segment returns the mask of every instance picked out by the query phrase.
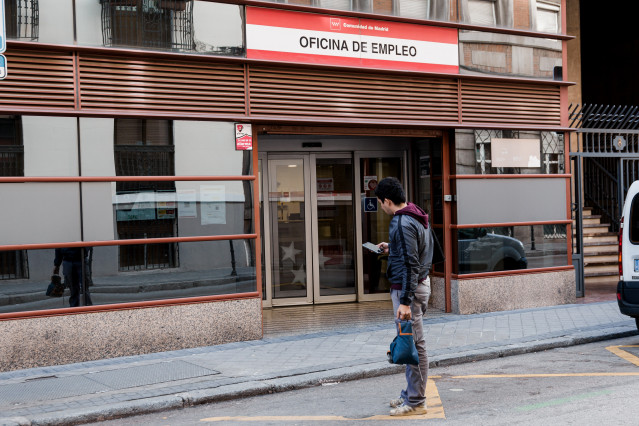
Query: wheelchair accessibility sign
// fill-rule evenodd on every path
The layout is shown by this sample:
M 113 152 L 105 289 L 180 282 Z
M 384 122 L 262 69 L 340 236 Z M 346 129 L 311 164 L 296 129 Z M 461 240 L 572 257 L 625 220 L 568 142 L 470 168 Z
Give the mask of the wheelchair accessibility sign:
M 378 210 L 377 204 L 378 205 L 376 197 L 365 197 L 364 200 L 364 211 L 367 212 L 377 212 Z

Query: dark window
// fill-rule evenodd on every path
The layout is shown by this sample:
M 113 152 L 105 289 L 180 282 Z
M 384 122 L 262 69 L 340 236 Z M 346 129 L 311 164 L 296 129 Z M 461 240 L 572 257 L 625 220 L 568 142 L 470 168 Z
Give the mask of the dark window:
M 18 116 L 0 116 L 0 176 L 24 176 L 24 151 L 22 139 L 22 133 L 21 118 Z M 0 251 L 0 279 L 28 278 L 27 257 L 25 251 Z
M 115 119 L 115 154 L 116 176 L 174 176 L 174 154 L 172 122 L 167 120 L 125 119 Z M 137 182 L 116 182 L 116 192 L 118 200 L 144 200 L 144 202 L 124 203 L 116 202 L 116 218 L 118 239 L 164 238 L 177 236 L 177 221 L 175 211 L 171 214 L 158 214 L 158 203 L 176 190 L 174 181 L 141 181 Z M 119 247 L 119 270 L 134 270 L 172 268 L 179 266 L 177 244 L 171 243 L 146 245 L 124 245 Z
M 24 150 L 22 141 L 21 118 L 17 116 L 0 116 L 0 176 L 24 176 Z
M 5 20 L 6 34 L 7 38 L 16 39 L 33 40 L 37 40 L 39 36 L 39 0 L 4 0 L 5 12 Z
M 629 227 L 629 238 L 631 243 L 635 244 L 639 244 L 639 193 L 633 197 L 630 212 L 629 222 L 625 225 Z
M 102 22 L 103 44 L 107 46 L 126 46 L 180 50 L 194 50 L 193 29 L 193 0 L 188 1 L 182 0 L 100 0 L 102 7 Z

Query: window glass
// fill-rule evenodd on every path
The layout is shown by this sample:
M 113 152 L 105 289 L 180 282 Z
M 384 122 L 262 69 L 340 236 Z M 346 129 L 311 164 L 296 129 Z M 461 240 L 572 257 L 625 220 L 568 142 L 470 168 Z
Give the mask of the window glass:
M 280 3 L 285 3 L 309 6 L 327 9 L 340 10 L 348 10 L 372 13 L 382 15 L 389 15 L 398 16 L 415 19 L 425 19 L 447 21 L 457 21 L 457 0 L 265 0 Z
M 542 131 L 486 130 L 477 130 L 457 129 L 455 133 L 456 155 L 456 174 L 565 174 L 564 141 L 564 133 Z
M 639 244 L 639 195 L 635 195 L 632 201 L 629 220 L 627 221 L 627 225 L 625 225 L 629 227 L 629 239 L 631 243 L 635 244 Z
M 17 116 L 0 116 L 0 176 L 24 176 L 24 151 L 21 128 L 21 117 Z M 0 280 L 4 280 L 20 278 L 25 278 L 28 276 L 26 251 L 0 251 Z
M 239 56 L 244 54 L 243 31 L 243 7 L 236 5 L 194 0 L 102 0 L 96 1 L 78 0 L 76 8 L 78 44 L 177 51 L 189 53 L 204 53 Z
M 541 32 L 556 33 L 560 33 L 560 6 L 559 1 L 545 1 L 537 0 L 537 5 L 536 16 L 537 24 L 536 29 Z
M 495 1 L 491 0 L 468 0 L 469 22 L 476 25 L 495 26 L 496 22 L 495 9 Z
M 28 273 L 21 279 L 10 278 L 0 281 L 0 313 L 62 308 L 73 306 L 96 305 L 242 293 L 257 291 L 256 278 L 254 240 L 224 240 L 200 242 L 174 243 L 176 251 L 180 253 L 180 264 L 168 274 L 160 270 L 135 273 L 133 268 L 123 271 L 121 258 L 124 246 L 96 247 L 84 250 L 84 263 L 79 249 L 75 263 L 67 253 L 61 263 L 59 273 L 67 285 L 63 297 L 58 298 L 45 296 L 54 266 L 55 250 L 30 250 L 28 254 L 29 262 L 23 264 L 22 268 L 28 268 Z M 144 253 L 165 253 L 164 244 L 147 244 L 144 250 L 139 246 L 130 246 L 131 259 Z M 72 273 L 77 271 L 77 278 L 75 282 Z M 82 275 L 87 281 L 79 280 Z M 85 300 L 84 288 L 88 295 Z
M 168 238 L 177 236 L 176 188 L 174 181 L 116 181 L 116 192 L 114 198 L 114 214 L 116 222 L 116 239 Z M 114 142 L 115 168 L 116 176 L 171 176 L 175 174 L 172 122 L 168 120 L 124 119 L 115 119 L 115 138 Z M 150 245 L 120 247 L 119 264 L 121 270 L 153 269 L 174 268 L 180 264 L 176 244 L 154 244 L 151 251 Z
M 0 116 L 0 176 L 24 176 L 24 148 L 22 138 L 21 121 L 21 117 L 17 116 Z
M 540 38 L 483 32 L 464 30 L 459 30 L 459 58 L 461 74 L 482 74 L 515 76 L 553 80 L 555 76 L 556 68 L 562 66 L 562 44 L 560 40 L 544 39 Z
M 73 44 L 73 0 L 4 0 L 6 35 L 8 39 L 26 41 L 67 44 Z
M 456 233 L 458 261 L 457 266 L 458 274 L 476 273 L 564 266 L 568 264 L 566 233 L 566 227 L 563 223 L 553 225 L 517 226 L 504 227 L 458 229 Z

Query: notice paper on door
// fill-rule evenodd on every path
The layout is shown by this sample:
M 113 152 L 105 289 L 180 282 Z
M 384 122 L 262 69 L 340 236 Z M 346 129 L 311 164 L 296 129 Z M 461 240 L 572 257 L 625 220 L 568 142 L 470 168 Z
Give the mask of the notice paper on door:
M 225 186 L 221 185 L 208 185 L 206 186 L 200 186 L 200 198 L 201 220 L 201 225 L 218 224 L 226 224 Z

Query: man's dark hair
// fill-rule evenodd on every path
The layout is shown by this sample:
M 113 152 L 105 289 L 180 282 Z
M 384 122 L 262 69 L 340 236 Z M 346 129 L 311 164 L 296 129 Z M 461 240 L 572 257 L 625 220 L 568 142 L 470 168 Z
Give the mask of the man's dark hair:
M 380 181 L 374 191 L 376 196 L 383 202 L 386 199 L 390 199 L 395 205 L 399 205 L 406 202 L 406 195 L 401 183 L 397 178 L 393 177 L 386 177 Z

